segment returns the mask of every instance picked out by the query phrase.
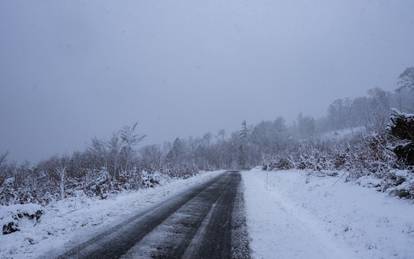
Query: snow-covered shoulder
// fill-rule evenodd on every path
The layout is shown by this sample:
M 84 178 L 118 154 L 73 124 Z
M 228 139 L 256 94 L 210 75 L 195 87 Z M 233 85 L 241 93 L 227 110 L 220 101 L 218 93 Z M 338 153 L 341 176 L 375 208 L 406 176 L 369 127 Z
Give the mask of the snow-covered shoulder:
M 154 188 L 148 188 L 133 192 L 127 192 L 112 196 L 105 200 L 100 200 L 83 196 L 67 199 L 52 203 L 45 207 L 32 204 L 7 206 L 0 206 L 0 222 L 5 223 L 12 220 L 18 220 L 19 230 L 10 234 L 0 236 L 0 258 L 35 258 L 43 255 L 53 250 L 57 253 L 66 247 L 70 247 L 88 239 L 101 232 L 125 220 L 131 216 L 182 191 L 186 189 L 209 180 L 224 172 L 222 170 L 212 172 L 202 172 L 195 176 L 187 179 L 177 179 L 166 181 L 161 185 Z M 42 210 L 42 215 L 39 220 L 28 217 L 16 218 L 17 214 L 25 213 L 29 215 L 35 214 L 38 210 Z
M 251 171 L 242 173 L 246 204 L 248 229 L 252 240 L 250 245 L 255 258 L 405 258 L 413 258 L 414 252 L 414 206 L 412 201 L 398 199 L 369 188 L 363 188 L 355 183 L 345 182 L 339 177 L 320 177 L 295 170 L 272 172 L 266 172 L 256 169 Z

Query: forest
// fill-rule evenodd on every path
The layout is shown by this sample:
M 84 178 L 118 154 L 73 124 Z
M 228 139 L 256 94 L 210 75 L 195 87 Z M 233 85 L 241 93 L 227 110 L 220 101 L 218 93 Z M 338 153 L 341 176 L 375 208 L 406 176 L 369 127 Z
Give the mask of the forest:
M 224 129 L 214 133 L 207 133 L 200 137 L 177 138 L 162 145 L 140 145 L 146 134 L 141 132 L 138 123 L 123 127 L 117 131 L 108 139 L 92 139 L 87 149 L 63 155 L 57 155 L 33 165 L 29 163 L 17 163 L 7 160 L 9 154 L 5 151 L 0 157 L 0 205 L 32 203 L 47 204 L 52 201 L 79 195 L 84 195 L 105 199 L 109 194 L 129 190 L 152 187 L 158 184 L 160 175 L 175 178 L 187 178 L 201 171 L 221 169 L 247 169 L 260 166 L 266 170 L 289 169 L 294 168 L 308 170 L 322 174 L 335 174 L 339 171 L 348 172 L 347 180 L 357 179 L 365 175 L 373 175 L 383 181 L 376 188 L 382 192 L 391 188 L 395 195 L 405 198 L 414 198 L 414 186 L 405 186 L 401 189 L 393 188 L 402 184 L 408 178 L 395 173 L 402 170 L 411 176 L 414 164 L 414 114 L 414 74 L 414 67 L 409 67 L 396 79 L 397 87 L 394 91 L 386 91 L 379 88 L 374 88 L 368 91 L 366 96 L 334 100 L 327 108 L 325 117 L 315 118 L 302 114 L 288 124 L 284 118 L 278 117 L 252 125 L 245 121 L 241 123 L 240 130 L 228 133 Z

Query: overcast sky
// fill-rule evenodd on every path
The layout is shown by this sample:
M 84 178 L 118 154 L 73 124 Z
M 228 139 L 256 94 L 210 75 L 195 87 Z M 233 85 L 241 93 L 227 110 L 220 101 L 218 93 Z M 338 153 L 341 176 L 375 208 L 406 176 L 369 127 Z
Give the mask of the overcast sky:
M 148 135 L 145 143 L 159 143 L 177 136 L 195 136 L 223 128 L 229 131 L 238 128 L 245 118 L 250 124 L 281 115 L 289 119 L 295 118 L 299 112 L 315 116 L 323 115 L 328 104 L 336 98 L 364 95 L 368 89 L 377 86 L 390 90 L 395 88 L 396 78 L 403 69 L 414 64 L 414 0 L 299 1 L 285 0 L 135 0 L 128 1 L 81 0 L 0 0 L 0 151 L 10 150 L 12 159 L 37 161 L 56 153 L 64 153 L 83 148 L 93 136 L 107 137 L 121 126 L 139 121 L 142 132 Z

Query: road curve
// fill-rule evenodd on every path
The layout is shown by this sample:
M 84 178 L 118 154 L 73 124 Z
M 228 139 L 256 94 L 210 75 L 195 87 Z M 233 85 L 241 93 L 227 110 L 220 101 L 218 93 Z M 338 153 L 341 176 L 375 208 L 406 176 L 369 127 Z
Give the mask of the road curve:
M 229 171 L 205 183 L 192 188 L 152 208 L 133 217 L 67 252 L 57 258 L 211 258 L 250 258 L 249 254 L 248 241 L 244 215 L 243 198 L 240 188 L 241 176 L 239 172 Z

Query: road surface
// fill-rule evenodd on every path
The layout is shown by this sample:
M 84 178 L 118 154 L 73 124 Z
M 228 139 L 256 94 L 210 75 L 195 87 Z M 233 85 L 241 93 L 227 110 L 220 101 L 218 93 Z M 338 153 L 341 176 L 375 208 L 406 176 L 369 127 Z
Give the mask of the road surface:
M 250 258 L 249 254 L 247 234 L 245 224 L 243 201 L 243 197 L 240 190 L 241 177 L 239 172 L 232 171 L 223 174 L 201 185 L 189 189 L 150 209 L 135 216 L 63 254 L 58 258 L 211 258 Z

